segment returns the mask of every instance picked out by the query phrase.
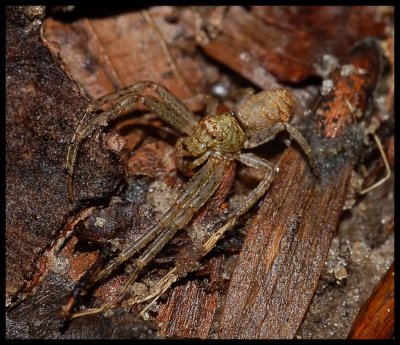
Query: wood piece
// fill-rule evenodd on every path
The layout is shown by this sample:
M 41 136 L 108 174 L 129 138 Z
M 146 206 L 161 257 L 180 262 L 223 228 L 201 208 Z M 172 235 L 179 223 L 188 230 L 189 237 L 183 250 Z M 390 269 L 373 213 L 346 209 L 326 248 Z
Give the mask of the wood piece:
M 300 82 L 306 78 L 316 74 L 315 67 L 318 62 L 318 58 L 327 53 L 342 58 L 350 46 L 359 39 L 370 35 L 374 36 L 383 35 L 385 28 L 384 20 L 373 25 L 364 25 L 365 21 L 372 23 L 375 15 L 375 10 L 352 7 L 302 7 L 298 8 L 265 6 L 252 8 L 250 13 L 242 7 L 236 6 L 231 6 L 219 26 L 220 33 L 214 38 L 199 43 L 207 54 L 234 70 L 263 89 L 269 89 L 277 86 L 277 80 L 287 82 Z
M 64 224 L 69 208 L 65 187 L 66 181 L 64 162 L 66 151 L 65 143 L 76 124 L 73 115 L 83 107 L 85 101 L 79 94 L 75 84 L 70 80 L 40 40 L 41 21 L 45 14 L 44 8 L 36 6 L 28 7 L 9 6 L 6 12 L 6 125 L 6 218 L 6 289 L 7 305 L 21 297 L 16 297 L 34 275 L 40 257 L 56 237 L 58 231 Z
M 280 165 L 285 167 L 275 180 L 257 216 L 250 227 L 247 237 L 232 278 L 221 319 L 219 338 L 293 338 L 312 297 L 329 248 L 330 242 L 335 230 L 345 197 L 351 167 L 346 166 L 341 176 L 325 187 L 317 187 L 313 178 L 306 169 L 306 164 L 296 149 L 290 148 L 284 153 Z
M 5 338 L 10 339 L 126 339 L 141 339 L 158 338 L 155 334 L 156 330 L 147 322 L 142 319 L 138 314 L 119 310 L 115 310 L 112 316 L 108 318 L 102 315 L 91 315 L 84 318 L 72 320 L 68 327 L 65 327 L 63 321 L 59 316 L 60 309 L 64 302 L 66 297 L 70 291 L 70 282 L 57 273 L 50 272 L 46 277 L 35 294 L 30 298 L 19 305 L 10 313 L 6 314 L 6 326 Z
M 61 57 L 71 77 L 79 83 L 93 99 L 140 80 L 151 80 L 163 84 L 175 95 L 182 100 L 202 91 L 207 83 L 213 82 L 219 75 L 213 76 L 205 70 L 206 66 L 202 60 L 195 56 L 195 48 L 194 41 L 186 38 L 193 36 L 193 28 L 189 25 L 193 22 L 189 9 L 184 9 L 180 11 L 173 7 L 163 6 L 140 11 L 128 11 L 120 13 L 112 13 L 108 16 L 97 18 L 83 18 L 70 22 L 66 22 L 52 18 L 47 18 L 44 22 L 44 38 L 55 51 L 59 51 Z M 177 16 L 178 20 L 173 23 L 166 19 L 172 16 Z
M 391 339 L 394 334 L 394 262 L 390 267 L 379 283 L 375 287 L 371 294 L 361 308 L 354 322 L 351 330 L 348 335 L 348 339 Z
M 236 267 L 233 274 L 220 321 L 219 338 L 293 338 L 304 316 L 313 295 L 329 249 L 331 239 L 336 230 L 348 191 L 352 167 L 360 151 L 364 134 L 363 129 L 354 123 L 353 112 L 344 106 L 348 103 L 364 113 L 367 106 L 367 101 L 375 87 L 380 71 L 380 51 L 375 41 L 366 40 L 350 52 L 346 63 L 367 70 L 368 74 L 356 74 L 343 77 L 338 70 L 331 77 L 335 86 L 329 96 L 323 97 L 315 112 L 314 124 L 308 126 L 308 136 L 315 152 L 319 152 L 317 159 L 322 178 L 318 182 L 307 167 L 307 163 L 296 147 L 291 146 L 284 153 L 280 162 L 281 172 L 276 178 L 267 194 L 258 214 L 251 225 Z M 348 90 L 352 84 L 352 94 Z
M 170 296 L 165 304 L 161 304 L 158 311 L 157 323 L 160 328 L 162 335 L 181 337 L 206 339 L 209 333 L 219 299 L 219 292 L 216 290 L 208 293 L 198 281 L 187 281 L 184 285 L 180 285 L 173 289 Z M 212 265 L 210 283 L 220 278 L 222 270 L 223 258 L 219 257 L 211 260 L 210 263 Z
M 172 289 L 171 295 L 165 303 L 160 305 L 156 321 L 164 335 L 204 339 L 208 337 L 220 297 L 218 289 L 207 293 L 205 286 L 200 286 L 198 282 L 189 280 L 178 286 Z M 231 164 L 226 172 L 226 176 L 212 197 L 206 205 L 199 213 L 193 221 L 193 225 L 188 230 L 189 234 L 195 228 L 206 228 L 215 219 L 219 217 L 220 207 L 229 192 L 235 176 L 235 170 L 236 164 Z M 211 272 L 209 280 L 209 285 L 217 284 L 222 278 L 223 255 L 210 260 Z M 186 257 L 190 251 L 187 253 L 180 253 Z M 199 243 L 204 242 L 204 237 L 201 242 L 197 239 Z M 195 253 L 191 256 L 195 257 Z

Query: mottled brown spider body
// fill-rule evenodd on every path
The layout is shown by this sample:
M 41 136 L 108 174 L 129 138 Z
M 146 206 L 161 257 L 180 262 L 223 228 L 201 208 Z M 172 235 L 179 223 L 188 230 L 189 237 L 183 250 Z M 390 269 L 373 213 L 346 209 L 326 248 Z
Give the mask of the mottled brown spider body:
M 236 117 L 246 132 L 249 139 L 245 146 L 247 148 L 257 146 L 259 141 L 265 142 L 271 140 L 271 135 L 275 135 L 278 127 L 291 121 L 293 117 L 297 103 L 293 94 L 287 90 L 283 89 L 276 89 L 269 91 L 263 91 L 250 97 L 238 106 Z M 258 116 L 254 116 L 254 114 L 258 114 Z
M 251 137 L 252 136 L 261 132 L 266 128 L 271 128 L 277 123 L 282 122 L 286 123 L 292 120 L 297 103 L 293 94 L 285 89 L 275 89 L 268 91 L 263 91 L 248 98 L 238 106 L 237 112 L 236 116 Z M 253 116 L 253 114 L 258 114 L 258 116 Z
M 293 118 L 297 100 L 289 91 L 282 89 L 261 92 L 255 95 L 249 94 L 247 98 L 236 106 L 232 113 L 226 113 L 218 115 L 209 114 L 198 122 L 194 114 L 190 111 L 164 87 L 151 81 L 139 81 L 122 90 L 102 97 L 90 104 L 85 112 L 68 148 L 67 161 L 70 197 L 73 198 L 73 174 L 77 154 L 80 143 L 94 132 L 104 126 L 123 111 L 133 107 L 136 102 L 146 106 L 183 135 L 176 143 L 176 159 L 178 168 L 187 173 L 197 167 L 202 166 L 180 191 L 173 204 L 146 233 L 120 253 L 121 254 L 102 269 L 83 281 L 78 282 L 64 310 L 64 315 L 69 318 L 76 299 L 96 282 L 102 280 L 125 262 L 135 256 L 135 267 L 128 280 L 114 301 L 102 308 L 75 313 L 73 317 L 103 311 L 115 305 L 123 299 L 130 285 L 134 282 L 141 271 L 179 230 L 185 227 L 213 194 L 225 176 L 225 172 L 231 161 L 236 160 L 251 167 L 267 169 L 267 173 L 262 181 L 247 197 L 244 203 L 230 215 L 230 219 L 209 238 L 197 251 L 199 259 L 211 250 L 222 235 L 235 225 L 239 217 L 246 213 L 267 191 L 278 169 L 266 160 L 251 153 L 243 153 L 241 149 L 250 149 L 273 139 L 277 133 L 286 130 L 300 146 L 308 158 L 312 169 L 316 172 L 315 160 L 310 147 L 300 132 L 288 122 Z M 151 293 L 144 298 L 139 298 L 136 303 L 152 298 L 157 299 L 174 281 L 188 273 L 188 270 L 179 270 L 175 267 L 155 285 Z M 150 87 L 160 98 L 139 94 Z M 184 159 L 184 149 L 189 153 L 193 160 Z M 91 120 L 87 121 L 87 116 L 91 114 Z
M 197 157 L 209 150 L 215 150 L 227 153 L 232 153 L 239 152 L 243 147 L 246 138 L 243 130 L 235 118 L 230 114 L 220 114 L 222 115 L 207 116 L 200 121 L 198 127 L 191 136 L 187 136 L 184 140 L 189 152 L 195 157 Z

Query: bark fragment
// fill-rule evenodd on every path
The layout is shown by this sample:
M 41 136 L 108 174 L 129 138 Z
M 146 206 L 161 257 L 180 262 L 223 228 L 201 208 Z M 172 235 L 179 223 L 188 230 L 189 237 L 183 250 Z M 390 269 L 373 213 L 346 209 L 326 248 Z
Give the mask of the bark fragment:
M 8 299 L 15 299 L 17 293 L 22 290 L 34 272 L 37 259 L 56 237 L 71 211 L 66 192 L 66 182 L 65 159 L 68 145 L 79 120 L 79 116 L 87 101 L 81 96 L 79 87 L 71 81 L 60 67 L 59 62 L 42 43 L 40 36 L 41 14 L 32 21 L 26 14 L 28 7 L 8 7 L 6 15 L 6 76 L 6 162 L 6 258 L 6 291 Z M 82 191 L 80 198 L 98 198 L 114 188 L 119 181 L 122 170 L 110 153 L 99 154 L 99 147 L 93 147 L 83 152 L 97 158 L 78 174 Z M 92 171 L 93 175 L 89 177 L 87 171 Z M 110 166 L 110 161 L 114 160 L 114 166 Z
M 350 46 L 359 39 L 369 36 L 380 36 L 384 34 L 385 25 L 383 21 L 379 22 L 374 25 L 364 25 L 365 21 L 372 22 L 376 12 L 370 9 L 355 7 L 291 7 L 273 6 L 253 7 L 250 14 L 243 7 L 231 6 L 218 26 L 219 32 L 215 38 L 199 43 L 208 55 L 230 67 L 261 88 L 266 89 L 277 86 L 277 80 L 285 82 L 300 82 L 306 78 L 316 74 L 315 66 L 323 54 L 330 54 L 342 58 Z
M 394 333 L 394 264 L 393 264 L 382 278 L 360 310 L 358 315 L 348 336 L 349 339 L 389 339 L 393 337 Z
M 366 40 L 359 44 L 350 52 L 346 62 L 369 73 L 341 77 L 339 70 L 331 76 L 335 86 L 328 98 L 322 98 L 315 112 L 314 123 L 308 126 L 315 129 L 309 134 L 313 148 L 319 151 L 317 160 L 321 173 L 321 179 L 318 183 L 307 167 L 302 155 L 292 146 L 286 150 L 280 161 L 281 173 L 277 176 L 268 192 L 258 214 L 251 225 L 236 267 L 233 273 L 220 322 L 219 338 L 293 338 L 303 318 L 313 295 L 330 246 L 331 239 L 336 230 L 348 190 L 352 166 L 358 157 L 363 138 L 363 128 L 353 123 L 354 118 L 351 110 L 345 105 L 349 102 L 363 113 L 367 110 L 367 101 L 375 87 L 380 71 L 380 50 L 375 41 Z M 352 93 L 346 93 L 350 83 L 352 87 Z
M 239 83 L 249 86 L 248 82 L 267 88 L 279 84 L 279 80 L 303 79 L 315 74 L 314 64 L 322 54 L 331 53 L 341 56 L 351 41 L 366 35 L 381 36 L 386 28 L 385 15 L 381 8 L 367 7 L 344 8 L 324 7 L 307 8 L 291 7 L 270 7 L 257 7 L 222 10 L 217 7 L 211 7 L 211 16 L 202 18 L 212 25 L 208 33 L 225 38 L 224 45 L 207 51 L 206 47 L 209 42 L 195 42 L 195 22 L 192 8 L 177 9 L 165 6 L 142 10 L 118 11 L 104 15 L 93 14 L 93 9 L 76 17 L 72 12 L 72 21 L 58 20 L 50 17 L 46 19 L 44 43 L 59 63 L 57 56 L 60 48 L 65 72 L 81 85 L 88 95 L 93 98 L 142 78 L 150 78 L 165 84 L 181 98 L 221 87 L 225 83 L 212 84 L 221 79 L 221 75 L 230 75 L 232 71 L 224 70 L 212 60 L 203 58 L 195 44 L 203 46 L 204 52 L 238 73 L 247 80 L 239 79 Z M 109 153 L 109 142 L 119 137 L 114 134 L 101 136 L 100 144 L 94 140 L 89 140 L 83 145 L 79 158 L 76 180 L 79 200 L 94 200 L 109 195 L 121 179 L 122 172 L 120 159 Z M 204 303 L 203 287 L 190 281 L 176 288 L 176 298 L 169 300 L 165 307 L 172 311 L 164 320 L 171 323 L 170 331 L 175 335 L 184 334 L 195 337 L 204 337 L 210 324 L 210 316 L 216 311 L 213 303 Z M 49 246 L 49 236 L 39 237 L 31 231 L 26 232 L 21 228 L 9 228 L 9 219 L 7 218 L 7 258 L 13 256 L 19 260 L 15 266 L 7 265 L 7 283 L 24 285 L 26 280 L 31 280 L 32 272 L 37 271 L 30 283 L 35 288 L 42 280 L 35 278 L 47 269 L 43 268 L 45 255 L 40 257 L 35 252 Z M 68 88 L 62 73 L 54 73 L 56 79 L 50 81 L 55 90 L 44 91 L 52 100 L 51 104 L 61 115 L 60 123 L 68 133 L 61 139 L 65 149 L 79 120 L 82 109 L 89 102 L 80 96 L 82 90 Z M 159 178 L 170 186 L 181 181 L 176 175 L 173 166 L 167 167 L 165 176 L 161 162 L 167 153 L 160 144 L 165 137 L 161 135 L 155 146 L 146 151 L 146 146 L 142 153 L 153 157 L 151 162 L 144 157 L 144 164 L 131 164 L 129 175 L 133 179 L 132 190 L 126 191 L 126 196 L 135 198 L 147 188 L 148 180 L 135 174 L 134 169 L 145 171 L 154 178 Z M 340 135 L 337 142 L 324 141 L 312 136 L 313 145 L 324 150 L 323 154 L 350 150 L 350 155 L 330 155 L 330 160 L 319 157 L 319 162 L 325 179 L 330 181 L 335 174 L 341 175 L 347 161 L 355 156 L 360 144 L 353 136 L 361 136 L 364 132 L 357 129 L 348 131 L 344 140 Z M 43 11 L 36 7 L 20 11 L 8 11 L 9 21 L 24 28 L 21 37 L 27 37 L 29 32 L 37 36 L 37 19 L 42 17 Z M 66 254 L 72 265 L 68 274 L 70 279 L 76 280 L 93 260 L 96 253 L 75 253 L 76 238 L 72 238 Z M 120 131 L 124 135 L 128 133 L 127 148 L 131 151 L 143 140 L 147 132 L 142 126 L 141 119 L 130 115 L 129 122 L 126 117 L 113 124 L 118 130 L 125 125 L 137 127 L 134 131 L 127 130 Z M 335 138 L 339 130 L 333 126 L 335 121 L 339 121 L 338 127 L 348 127 L 347 120 L 341 123 L 341 113 L 346 113 L 348 104 L 336 105 L 339 114 L 321 119 L 320 128 L 321 132 L 323 125 L 330 129 L 330 135 Z M 96 294 L 104 302 L 122 285 L 120 275 L 98 288 Z M 260 32 L 270 31 L 273 48 L 263 53 L 258 40 L 252 41 L 252 27 L 260 28 Z M 54 238 L 59 230 L 61 214 L 68 215 L 71 210 L 60 208 L 58 203 L 52 203 L 61 212 L 55 216 L 57 230 L 50 230 L 50 224 L 43 227 Z M 20 143 L 13 153 L 22 148 L 21 158 L 37 157 L 24 147 L 38 145 L 31 135 L 25 146 Z M 189 316 L 192 306 L 199 311 L 188 329 L 178 326 L 183 315 Z M 14 217 L 19 212 L 10 209 L 21 207 L 26 209 L 25 203 L 14 202 L 19 199 L 13 195 L 13 205 L 7 208 L 7 217 Z M 303 94 L 310 96 L 318 88 L 314 85 L 305 88 L 296 84 L 296 96 Z M 58 97 L 63 98 L 62 90 L 55 87 L 58 81 L 63 84 L 65 93 L 70 92 L 71 98 L 66 97 L 61 106 L 57 105 Z M 66 110 L 73 107 L 73 99 L 77 94 L 80 99 L 71 119 Z M 9 45 L 7 58 L 20 54 L 13 51 L 25 47 L 17 45 Z M 218 17 L 227 13 L 232 25 L 224 31 L 223 16 L 220 23 Z M 239 45 L 230 48 L 237 41 L 225 37 L 237 36 L 242 38 L 241 44 L 248 50 L 242 50 Z M 44 127 L 49 124 L 41 119 L 35 125 L 35 136 L 43 130 L 38 123 Z M 32 67 L 28 56 L 22 64 L 26 76 Z M 218 211 L 219 202 L 210 201 L 211 211 Z M 163 124 L 153 118 L 150 125 L 160 129 Z M 36 58 L 40 57 L 30 44 L 26 49 Z M 295 215 L 288 227 L 294 229 L 299 221 Z M 111 220 L 118 218 L 118 212 L 105 215 Z M 185 298 L 185 290 L 200 298 Z M 351 99 L 351 105 L 359 107 L 359 99 Z M 45 144 L 51 148 L 55 142 L 46 138 Z M 48 194 L 38 189 L 38 196 L 45 195 L 43 199 L 47 199 Z M 20 138 L 20 132 L 25 133 L 23 124 L 15 137 Z M 302 49 L 306 45 L 311 36 L 310 50 Z M 7 185 L 10 181 L 19 184 L 19 179 L 7 179 Z M 120 147 L 117 143 L 116 155 L 121 156 Z M 13 271 L 22 272 L 22 276 L 16 278 Z M 42 187 L 47 179 L 38 179 Z M 43 59 L 44 63 L 52 64 L 51 59 Z M 131 221 L 122 220 L 123 228 Z M 24 104 L 25 98 L 21 97 L 16 100 Z M 55 174 L 54 177 L 61 181 L 63 176 Z M 30 185 L 36 184 L 36 179 L 32 177 Z M 346 97 L 351 96 L 349 87 L 346 91 Z M 19 88 L 18 80 L 12 79 L 16 83 L 15 89 Z M 40 103 L 42 98 L 36 96 L 35 101 Z M 185 299 L 188 303 L 180 303 L 178 299 Z M 84 332 L 78 331 L 78 335 L 85 337 Z M 19 128 L 13 119 L 12 126 Z M 57 127 L 50 124 L 50 131 Z M 315 275 L 315 267 L 309 271 Z M 394 65 L 393 48 L 391 60 Z M 21 196 L 26 188 L 19 190 Z M 388 112 L 393 111 L 388 103 Z M 7 193 L 7 202 L 12 201 Z M 94 328 L 98 335 L 103 333 Z M 7 167 L 7 173 L 14 170 Z M 140 196 L 140 203 L 146 200 Z M 244 26 L 234 24 L 244 22 Z M 253 56 L 247 52 L 257 52 Z M 236 19 L 231 13 L 239 15 Z M 272 66 L 270 71 L 264 67 Z M 39 46 L 40 40 L 35 41 Z M 141 184 L 144 180 L 145 188 Z
M 166 302 L 160 305 L 156 321 L 163 335 L 204 339 L 208 337 L 221 295 L 217 288 L 210 292 L 207 287 L 195 281 L 189 280 L 171 290 L 171 294 Z M 211 235 L 210 230 L 216 227 L 216 220 L 221 217 L 221 205 L 229 192 L 235 176 L 235 168 L 236 164 L 231 164 L 226 173 L 226 177 L 223 181 L 207 204 L 194 219 L 192 224 L 187 230 L 192 240 L 195 245 L 182 248 L 178 254 L 175 263 L 178 268 L 184 271 L 187 266 L 189 268 L 198 261 L 198 247 Z M 208 286 L 218 285 L 222 280 L 222 269 L 224 262 L 223 256 L 219 256 L 210 260 L 209 264 L 209 273 Z
M 162 334 L 169 336 L 206 339 L 208 337 L 220 295 L 218 291 L 207 292 L 201 282 L 189 281 L 182 285 L 175 287 L 166 303 L 161 305 L 158 310 L 157 323 L 161 330 Z M 222 256 L 210 261 L 211 269 L 211 275 L 209 285 L 221 278 L 221 273 L 223 260 Z
M 15 308 L 12 313 L 7 315 L 6 322 L 7 328 L 6 337 L 10 339 L 127 339 L 137 338 L 146 339 L 157 338 L 154 328 L 136 314 L 132 313 L 128 313 L 120 310 L 115 312 L 114 315 L 108 318 L 100 315 L 89 316 L 85 318 L 72 321 L 69 327 L 65 328 L 59 313 L 71 288 L 71 283 L 58 274 L 51 272 L 46 278 L 38 290 L 27 302 Z

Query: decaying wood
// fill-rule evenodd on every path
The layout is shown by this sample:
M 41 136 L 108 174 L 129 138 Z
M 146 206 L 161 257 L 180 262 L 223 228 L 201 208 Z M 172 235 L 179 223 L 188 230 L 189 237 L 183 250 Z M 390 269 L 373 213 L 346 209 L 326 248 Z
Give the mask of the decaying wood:
M 367 101 L 375 87 L 380 71 L 380 56 L 378 47 L 374 41 L 365 41 L 350 53 L 345 63 L 369 72 L 342 76 L 339 69 L 331 75 L 334 86 L 329 95 L 323 96 L 315 112 L 315 123 L 316 131 L 311 139 L 314 149 L 319 151 L 318 164 L 321 171 L 321 178 L 319 182 L 314 178 L 301 154 L 293 147 L 287 148 L 280 162 L 281 172 L 276 178 L 250 228 L 233 274 L 221 317 L 219 337 L 224 338 L 293 338 L 303 318 L 316 287 L 330 244 L 331 239 L 336 230 L 348 190 L 352 167 L 359 154 L 359 149 L 363 136 L 361 127 L 354 123 L 354 116 L 348 104 L 364 113 L 367 106 Z M 312 130 L 312 124 L 307 130 Z
M 371 294 L 360 310 L 358 315 L 348 336 L 351 339 L 391 339 L 394 334 L 394 264 L 393 262 L 388 270 Z
M 61 58 L 65 63 L 73 79 L 80 83 L 91 97 L 96 98 L 139 80 L 151 80 L 163 84 L 178 98 L 183 99 L 193 96 L 209 81 L 210 75 L 205 75 L 201 61 L 193 55 L 194 48 L 182 33 L 191 30 L 180 21 L 174 24 L 167 22 L 165 18 L 173 14 L 173 7 L 155 7 L 148 10 L 136 11 L 121 13 L 112 13 L 108 16 L 100 19 L 86 18 L 78 19 L 71 24 L 48 18 L 44 24 L 44 36 L 50 45 L 54 42 L 64 42 L 61 46 L 54 48 L 60 51 Z M 186 17 L 184 12 L 181 17 Z
M 113 316 L 109 318 L 99 315 L 92 315 L 83 319 L 72 322 L 64 332 L 59 332 L 63 325 L 63 320 L 57 316 L 60 307 L 65 301 L 66 296 L 69 294 L 71 286 L 70 282 L 55 272 L 49 272 L 40 286 L 36 294 L 29 299 L 29 303 L 22 303 L 13 310 L 13 312 L 6 315 L 6 338 L 11 339 L 97 339 L 102 339 L 106 338 L 111 339 L 126 339 L 139 338 L 144 339 L 159 338 L 155 335 L 155 331 L 151 326 L 151 324 L 143 320 L 138 314 L 125 312 L 121 310 L 116 311 Z
M 363 20 L 372 21 L 373 12 L 365 8 L 335 7 L 317 7 L 312 10 L 307 7 L 294 9 L 289 7 L 254 7 L 249 14 L 243 7 L 231 6 L 218 27 L 220 33 L 213 39 L 200 42 L 201 46 L 208 55 L 230 67 L 263 89 L 269 89 L 277 86 L 277 81 L 298 82 L 315 74 L 316 57 L 325 53 L 326 44 L 330 47 L 330 53 L 340 58 L 344 57 L 347 50 L 357 39 L 370 35 L 379 35 L 383 33 L 384 25 L 380 24 L 369 26 L 363 25 Z
M 382 18 L 371 24 L 377 10 L 365 8 L 296 9 L 304 12 L 301 16 L 290 7 L 265 7 L 212 9 L 213 15 L 198 18 L 194 9 L 163 6 L 135 11 L 116 11 L 97 18 L 87 14 L 62 21 L 47 16 L 40 32 L 43 9 L 36 7 L 9 9 L 7 13 L 7 240 L 7 297 L 17 298 L 18 291 L 33 291 L 43 283 L 33 298 L 10 312 L 7 327 L 8 337 L 108 337 L 119 334 L 114 328 L 129 326 L 126 336 L 138 337 L 145 336 L 141 323 L 116 315 L 112 322 L 103 316 L 74 320 L 67 332 L 61 336 L 57 313 L 63 304 L 72 281 L 76 281 L 97 256 L 97 251 L 79 251 L 75 235 L 60 253 L 57 264 L 70 264 L 68 272 L 63 274 L 63 267 L 56 268 L 43 280 L 53 262 L 42 252 L 53 243 L 61 244 L 63 237 L 79 219 L 66 220 L 74 211 L 67 204 L 64 166 L 65 150 L 87 101 L 83 91 L 92 99 L 141 79 L 149 79 L 165 84 L 180 100 L 210 90 L 224 75 L 219 66 L 200 54 L 199 45 L 205 54 L 223 64 L 257 86 L 267 89 L 280 85 L 280 81 L 299 82 L 315 74 L 315 63 L 320 55 L 328 52 L 341 57 L 352 42 L 367 35 L 382 36 L 385 28 Z M 319 165 L 330 164 L 322 172 L 322 183 L 316 182 L 297 147 L 286 150 L 281 162 L 281 170 L 251 230 L 233 279 L 221 323 L 220 337 L 292 337 L 305 312 L 339 216 L 356 150 L 333 159 L 318 157 Z M 79 191 L 77 202 L 99 200 L 109 196 L 122 179 L 122 163 L 127 163 L 128 179 L 143 175 L 159 179 L 169 186 L 182 184 L 174 165 L 162 166 L 171 155 L 160 139 L 141 143 L 148 133 L 142 127 L 120 132 L 126 137 L 125 150 L 130 151 L 142 144 L 135 152 L 143 158 L 122 156 L 120 152 L 110 153 L 110 142 L 119 137 L 114 133 L 101 135 L 99 140 L 90 139 L 83 145 L 79 158 L 76 180 Z M 223 292 L 206 288 L 199 280 L 188 279 L 178 283 L 160 309 L 155 319 L 163 334 L 170 336 L 207 338 L 219 319 L 218 307 L 224 300 Z M 342 101 L 345 97 L 354 108 L 363 111 L 367 86 L 374 81 L 360 81 L 355 74 L 340 85 L 340 76 L 333 77 L 337 89 L 336 100 L 324 98 L 317 113 L 318 135 L 310 137 L 314 147 L 337 152 L 359 143 L 349 131 L 344 135 L 350 144 L 343 144 L 343 133 L 351 124 L 348 108 Z M 235 173 L 231 165 L 225 184 L 193 222 L 198 225 L 221 215 L 220 205 L 228 192 Z M 122 272 L 106 282 L 93 292 L 99 304 L 109 302 L 123 284 L 125 276 Z M 196 41 L 195 18 L 216 24 L 214 38 Z M 223 255 L 211 261 L 211 283 L 220 280 Z M 114 126 L 118 129 L 145 124 L 137 117 L 124 118 Z M 241 329 L 241 314 L 244 325 L 259 322 L 260 332 Z M 47 279 L 61 280 L 59 289 L 45 287 Z M 376 71 L 366 61 L 363 51 L 360 64 L 369 71 Z M 151 126 L 159 130 L 164 124 L 151 118 Z M 263 282 L 252 268 L 258 272 L 265 268 Z M 334 143 L 324 141 L 326 137 L 339 138 Z M 124 219 L 118 224 L 124 227 L 129 219 Z M 138 211 L 134 220 L 142 221 Z M 220 84 L 230 86 L 230 79 Z M 297 91 L 308 93 L 301 86 Z M 53 53 L 53 59 L 43 45 Z
M 190 280 L 181 285 L 179 285 L 173 289 L 170 296 L 166 302 L 160 305 L 156 321 L 163 335 L 206 339 L 208 337 L 215 313 L 217 309 L 219 300 L 221 295 L 217 289 L 207 293 L 207 288 L 195 281 Z M 206 206 L 196 217 L 191 228 L 201 226 L 205 227 L 210 222 L 212 218 L 218 217 L 220 212 L 220 207 L 229 192 L 235 176 L 235 168 L 236 164 L 231 164 L 226 173 L 226 176 L 211 199 Z M 210 260 L 210 280 L 208 285 L 212 285 L 223 279 L 222 278 L 223 255 Z M 190 252 L 182 255 L 190 255 Z
M 37 267 L 39 258 L 56 237 L 59 230 L 65 222 L 69 207 L 66 197 L 65 184 L 64 162 L 66 150 L 65 144 L 77 124 L 74 120 L 73 114 L 80 111 L 86 101 L 80 95 L 76 84 L 70 80 L 40 41 L 40 25 L 45 13 L 43 7 L 8 7 L 6 13 L 7 32 L 6 49 L 6 173 L 6 287 L 7 305 L 18 299 L 18 293 L 22 291 L 33 276 L 35 272 L 44 269 Z
M 219 301 L 220 293 L 216 290 L 209 292 L 202 285 L 195 281 L 187 281 L 184 285 L 180 285 L 173 289 L 166 303 L 161 305 L 158 311 L 157 324 L 160 328 L 161 334 L 169 336 L 206 339 L 208 337 L 216 309 Z M 223 257 L 219 257 L 210 260 L 211 269 L 210 284 L 221 278 Z

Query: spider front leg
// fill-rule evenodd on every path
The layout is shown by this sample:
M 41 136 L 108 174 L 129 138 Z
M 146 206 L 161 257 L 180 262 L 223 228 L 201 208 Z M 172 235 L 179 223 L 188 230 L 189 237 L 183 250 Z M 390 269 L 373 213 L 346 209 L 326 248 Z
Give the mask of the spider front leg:
M 107 126 L 108 122 L 126 110 L 134 106 L 136 102 L 142 103 L 182 134 L 191 134 L 197 125 L 196 119 L 193 113 L 164 87 L 156 83 L 149 81 L 140 81 L 118 92 L 109 94 L 98 99 L 90 104 L 85 111 L 68 148 L 67 157 L 68 179 L 68 191 L 70 200 L 74 200 L 73 193 L 73 176 L 76 160 L 78 148 L 82 141 L 102 126 Z M 161 99 L 161 101 L 153 97 L 139 94 L 139 93 L 150 87 Z M 109 104 L 110 108 L 98 114 L 95 113 L 103 106 L 110 102 L 117 102 L 113 105 Z M 87 116 L 94 114 L 94 117 L 87 121 Z
M 86 109 L 72 138 L 67 155 L 67 165 L 70 176 L 73 172 L 78 147 L 82 140 L 92 133 L 101 123 L 105 126 L 112 117 L 119 114 L 123 110 L 119 111 L 113 111 L 113 109 L 109 109 L 109 112 L 103 112 L 97 115 L 87 123 L 85 122 L 90 114 L 95 114 L 104 104 L 117 100 L 120 104 L 123 100 L 132 98 L 140 92 L 152 85 L 152 82 L 148 81 L 140 81 L 129 86 L 121 90 L 103 96 L 90 103 Z M 136 96 L 135 101 L 136 103 L 137 98 Z
M 74 134 L 70 144 L 68 148 L 67 155 L 68 181 L 67 179 L 68 187 L 68 193 L 70 201 L 73 201 L 74 197 L 73 188 L 73 176 L 77 153 L 80 143 L 86 138 L 93 133 L 93 131 L 101 127 L 102 126 L 106 126 L 111 119 L 118 115 L 122 112 L 132 107 L 137 101 L 139 96 L 126 95 L 120 98 L 117 104 L 112 108 L 99 114 L 89 123 L 85 125 L 81 122 L 78 127 Z M 88 113 L 85 113 L 84 119 L 85 118 Z

